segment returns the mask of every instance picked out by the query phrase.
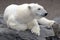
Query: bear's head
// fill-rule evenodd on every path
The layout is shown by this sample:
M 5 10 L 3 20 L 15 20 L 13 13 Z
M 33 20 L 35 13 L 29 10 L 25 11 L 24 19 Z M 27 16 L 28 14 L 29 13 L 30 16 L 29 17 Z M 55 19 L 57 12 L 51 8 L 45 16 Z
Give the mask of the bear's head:
M 36 3 L 30 3 L 28 7 L 34 15 L 39 17 L 43 17 L 47 16 L 48 12 L 47 14 L 47 11 L 43 8 L 44 7 Z

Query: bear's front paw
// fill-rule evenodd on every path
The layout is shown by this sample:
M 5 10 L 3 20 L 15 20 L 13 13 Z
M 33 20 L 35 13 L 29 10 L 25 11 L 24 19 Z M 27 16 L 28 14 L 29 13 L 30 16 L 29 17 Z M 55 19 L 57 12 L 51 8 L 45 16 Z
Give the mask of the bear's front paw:
M 34 33 L 39 36 L 40 34 L 40 28 L 38 27 L 33 27 L 31 30 L 32 33 Z

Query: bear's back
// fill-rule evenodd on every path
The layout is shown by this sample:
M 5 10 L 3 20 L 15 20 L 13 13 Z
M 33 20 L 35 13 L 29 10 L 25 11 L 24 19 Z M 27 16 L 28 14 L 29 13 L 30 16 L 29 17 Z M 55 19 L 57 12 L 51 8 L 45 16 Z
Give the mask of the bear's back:
M 11 16 L 11 15 L 16 13 L 16 10 L 18 5 L 12 4 L 7 7 L 6 8 L 4 12 L 4 20 L 6 20 L 7 21 L 9 16 Z

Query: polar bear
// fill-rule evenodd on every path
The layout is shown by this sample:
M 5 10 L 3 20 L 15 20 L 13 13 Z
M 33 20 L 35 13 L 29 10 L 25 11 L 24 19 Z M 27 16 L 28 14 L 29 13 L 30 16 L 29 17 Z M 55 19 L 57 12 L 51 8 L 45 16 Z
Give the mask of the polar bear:
M 40 35 L 40 28 L 38 24 L 37 19 L 42 18 L 40 17 L 45 17 L 48 13 L 47 12 L 44 8 L 44 7 L 36 3 L 29 3 L 31 4 L 25 3 L 27 4 L 15 5 L 17 4 L 12 4 L 7 7 L 6 8 L 4 12 L 4 17 L 3 17 L 5 22 L 7 25 L 9 27 L 16 30 L 21 31 L 25 31 L 26 29 L 30 29 L 32 33 L 35 33 L 36 35 Z

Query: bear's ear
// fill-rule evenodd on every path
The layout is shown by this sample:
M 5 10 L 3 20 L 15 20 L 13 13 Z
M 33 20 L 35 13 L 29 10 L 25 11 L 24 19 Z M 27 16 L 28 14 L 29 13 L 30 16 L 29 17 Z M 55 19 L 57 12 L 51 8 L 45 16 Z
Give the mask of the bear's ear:
M 31 6 L 28 6 L 29 9 L 31 9 Z

